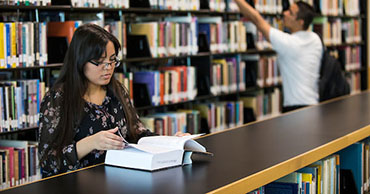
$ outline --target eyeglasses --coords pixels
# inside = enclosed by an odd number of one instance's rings
[[[101,63],[90,60],[87,62],[89,62],[99,67],[108,68],[108,66],[112,66],[112,64],[114,68],[119,67],[119,66],[121,63],[121,59],[120,59],[117,57],[115,57],[114,61],[110,62],[101,62]]]

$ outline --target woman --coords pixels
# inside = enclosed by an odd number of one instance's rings
[[[45,177],[104,162],[106,150],[113,149],[123,149],[126,141],[135,143],[140,137],[154,135],[142,125],[125,89],[113,76],[114,68],[119,66],[120,61],[117,57],[120,47],[118,40],[112,35],[99,26],[91,24],[86,24],[78,28],[75,32],[65,57],[60,76],[52,88],[45,96],[41,104],[40,112],[39,143],[40,164],[42,168],[42,176]],[[183,136],[179,132],[177,136]]]

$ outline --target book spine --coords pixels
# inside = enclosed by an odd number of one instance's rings
[[[4,119],[4,108],[5,104],[3,100],[3,97],[4,89],[1,85],[0,87],[0,132],[3,132],[3,128],[5,127],[4,124],[5,120]]]
[[[4,97],[5,105],[5,125],[6,131],[10,131],[10,108],[9,101],[10,95],[8,94],[10,94],[9,90],[10,86],[6,86],[5,88],[4,86],[5,94],[5,99]]]
[[[18,67],[17,66],[17,59],[16,55],[17,51],[16,49],[17,45],[16,34],[17,36],[16,31],[17,31],[16,28],[16,23],[14,22],[10,24],[10,38],[11,38],[10,42],[10,46],[11,54],[10,52],[11,58],[11,63],[10,63],[12,68]]]
[[[23,50],[23,46],[22,41],[23,43],[22,36],[23,31],[22,28],[22,22],[17,22],[17,51],[18,65],[16,66],[21,67],[23,66],[23,53],[22,48]]]
[[[11,42],[10,42],[11,40],[10,23],[6,23],[5,26],[6,31],[5,32],[5,44],[6,56],[6,60],[7,68],[11,68]]]
[[[38,22],[35,22],[33,26],[34,28],[33,27],[34,31],[34,34],[33,39],[34,39],[33,43],[34,47],[33,46],[35,57],[34,66],[39,66],[40,64],[40,50],[39,52],[40,46],[40,40],[39,42],[40,37],[39,32],[40,34],[40,29],[39,31],[40,26]]]

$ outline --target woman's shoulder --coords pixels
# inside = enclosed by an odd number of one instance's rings
[[[62,99],[63,97],[63,92],[64,94],[62,87],[52,87],[51,89],[46,92],[43,98],[43,102],[47,101],[51,101],[56,100],[58,101]]]

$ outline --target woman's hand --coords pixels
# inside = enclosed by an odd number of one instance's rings
[[[101,150],[114,150],[123,149],[125,145],[124,141],[123,143],[123,138],[115,134],[118,130],[118,127],[116,127],[116,128],[104,131],[101,131],[89,137],[93,138],[92,139],[91,142],[93,146],[94,149]]]
[[[184,133],[180,131],[177,131],[175,135],[173,135],[179,137],[191,135],[190,133]]]
[[[123,142],[123,138],[115,134],[118,130],[118,126],[116,128],[104,131],[101,131],[95,134],[82,139],[76,143],[76,147],[78,159],[82,158],[95,149],[98,150],[108,150],[115,149],[117,150],[122,149],[125,147],[125,143]]]

